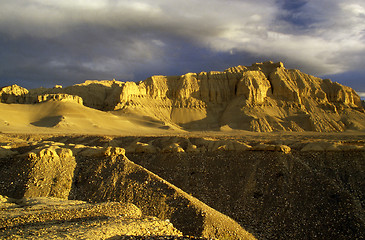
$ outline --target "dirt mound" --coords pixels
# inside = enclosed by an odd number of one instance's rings
[[[290,152],[259,149],[250,151],[227,151],[183,154],[161,153],[157,155],[136,153],[128,155],[130,159],[161,176],[172,183],[218,210],[234,219],[260,239],[301,239],[305,238],[342,239],[360,238],[364,233],[364,182],[365,178],[364,171],[365,148],[363,143],[352,150],[329,149],[327,150],[299,151],[293,148]]]
[[[364,217],[363,201],[364,197],[364,158],[365,148],[364,135],[359,133],[337,134],[281,134],[276,135],[268,134],[244,135],[220,137],[124,137],[104,138],[90,137],[88,141],[90,145],[108,146],[109,145],[127,147],[137,142],[155,151],[153,153],[133,151],[125,153],[131,160],[155,173],[223,213],[233,218],[258,238],[269,239],[302,239],[308,237],[315,238],[334,239],[339,238],[344,239],[359,238],[363,235]],[[199,151],[188,151],[193,146]],[[238,143],[245,147],[236,149]],[[58,137],[58,141],[65,141]],[[79,141],[76,137],[73,141]]]
[[[93,147],[82,145],[67,145],[63,143],[47,142],[22,148],[17,150],[20,154],[10,159],[1,159],[1,166],[6,166],[1,169],[1,194],[14,198],[31,197],[55,197],[76,199],[91,202],[120,201],[134,204],[141,209],[142,213],[149,216],[154,216],[170,222],[185,235],[198,236],[210,238],[251,239],[255,239],[232,219],[218,212],[149,171],[127,159],[124,154],[124,149],[113,147]]]

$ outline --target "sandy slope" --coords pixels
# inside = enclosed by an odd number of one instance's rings
[[[35,104],[10,104],[0,103],[0,132],[5,133],[20,133],[25,134],[29,133],[38,134],[77,134],[100,135],[113,135],[126,136],[131,135],[135,136],[154,135],[197,135],[201,136],[206,135],[256,135],[259,133],[249,131],[233,129],[228,125],[220,127],[219,131],[199,131],[200,124],[196,122],[196,131],[187,132],[178,126],[150,117],[144,112],[123,110],[111,111],[106,112],[84,106],[73,101],[51,101]],[[183,112],[187,109],[181,109],[181,111],[172,116],[182,119],[189,119],[197,116],[192,110]],[[352,122],[363,122],[363,119],[356,119],[360,116],[351,116]],[[357,130],[356,133],[365,132]],[[307,132],[307,134],[313,134],[313,132]],[[209,121],[208,116],[205,120]],[[237,116],[237,113],[231,116]],[[355,132],[347,130],[346,132]],[[244,119],[241,124],[244,124]]]
[[[113,134],[122,135],[147,134],[145,135],[163,133],[171,130],[171,126],[166,126],[161,122],[156,121],[152,119],[145,118],[137,114],[122,114],[101,111],[84,106],[71,101],[50,101],[38,104],[6,104],[0,103],[0,131],[6,133],[72,133],[95,134]],[[176,131],[182,131],[176,128],[175,128]]]

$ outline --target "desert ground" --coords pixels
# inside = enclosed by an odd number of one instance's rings
[[[191,134],[178,134],[126,136],[66,134],[1,134],[1,181],[2,196],[1,236],[6,239],[60,238],[127,239],[131,236],[145,237],[162,236],[166,239],[181,239],[185,236],[224,239],[261,239],[286,238],[301,239],[309,236],[327,239],[340,236],[344,239],[363,236],[363,210],[361,202],[364,196],[364,180],[365,132],[329,133],[220,133],[196,132]]]

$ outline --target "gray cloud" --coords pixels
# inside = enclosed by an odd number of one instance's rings
[[[107,0],[65,0],[61,1],[49,0],[13,0],[0,2],[0,78],[2,82],[14,80],[28,81],[29,85],[40,82],[44,85],[57,83],[70,84],[88,79],[110,79],[139,80],[152,74],[180,74],[186,71],[209,70],[214,67],[221,71],[228,65],[249,64],[253,61],[270,59],[285,61],[287,66],[298,68],[311,74],[326,75],[347,72],[363,68],[365,60],[365,5],[363,1],[349,0],[345,2],[338,0],[302,1],[274,0],[226,1],[212,0],[208,2],[194,0],[178,1],[156,0],[125,1]]]

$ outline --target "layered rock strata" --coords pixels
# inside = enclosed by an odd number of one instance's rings
[[[15,85],[3,88],[0,92],[1,101],[7,103],[36,103],[47,99],[62,100],[71,100],[89,107],[105,111],[115,111],[119,114],[130,113],[135,113],[171,124],[176,124],[187,130],[218,130],[223,126],[227,126],[232,129],[238,129],[261,132],[282,131],[317,131],[322,132],[343,131],[347,129],[365,129],[365,114],[360,98],[353,89],[327,79],[323,80],[294,69],[286,69],[282,63],[265,62],[253,64],[249,67],[241,66],[233,67],[221,72],[216,71],[196,73],[190,73],[180,76],[153,76],[141,82],[97,81],[91,81],[64,88],[56,87],[52,89],[43,88],[28,90]]]

